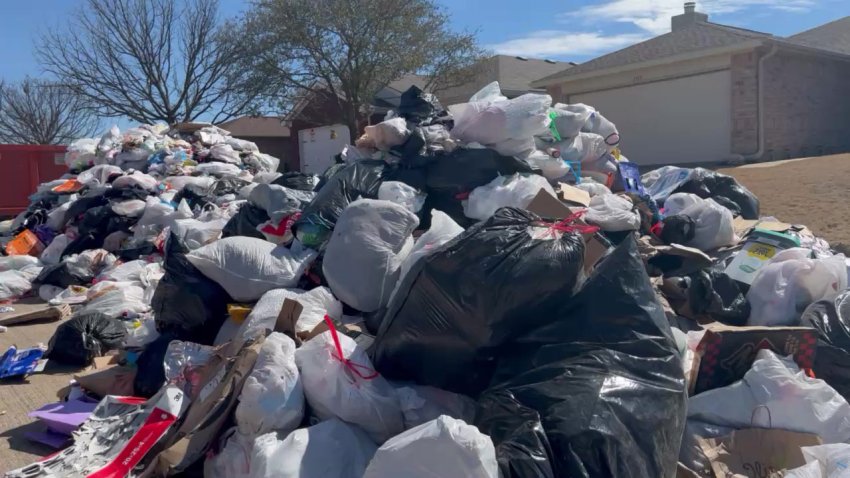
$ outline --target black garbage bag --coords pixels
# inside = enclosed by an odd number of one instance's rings
[[[110,199],[104,195],[107,191],[107,187],[100,187],[89,190],[81,197],[72,203],[66,211],[64,217],[64,223],[68,224],[85,214],[89,210],[107,204]]]
[[[225,177],[218,179],[213,185],[211,189],[212,196],[214,197],[222,196],[228,194],[236,194],[244,187],[252,183],[252,182],[232,176],[225,176]]]
[[[68,244],[61,254],[62,260],[66,257],[92,249],[98,249],[102,247],[106,235],[89,233],[85,234],[82,234]]]
[[[693,273],[688,276],[688,304],[691,311],[695,316],[704,316],[727,325],[742,326],[746,324],[750,314],[750,305],[746,298],[747,286],[729,277],[724,271],[725,266],[721,268],[713,267]]]
[[[124,188],[111,188],[104,191],[103,196],[108,199],[115,201],[138,200],[145,200],[146,198],[155,194],[139,186],[134,186]]]
[[[423,92],[419,87],[413,85],[401,95],[399,107],[396,110],[400,116],[413,123],[418,124],[428,121],[445,112],[442,106],[435,95]]]
[[[350,203],[359,198],[376,199],[386,163],[381,160],[364,160],[345,165],[342,169],[338,170],[318,192],[315,197],[303,210],[300,219],[294,223],[293,228],[294,233],[305,246],[313,248],[321,248],[328,240],[337,220],[342,212]]]
[[[577,294],[546,315],[544,324],[528,326],[501,354],[491,388],[481,396],[486,398],[505,390],[520,404],[537,411],[551,448],[549,459],[556,477],[674,477],[686,416],[687,392],[681,361],[666,318],[639,255],[635,239],[624,241],[598,264]],[[494,424],[482,418],[474,423],[483,433],[493,436]],[[532,436],[510,436],[515,442],[532,443],[539,440]],[[527,478],[539,474],[515,474],[509,476]],[[503,452],[500,441],[495,441],[498,451]],[[526,430],[535,429],[532,422]]]
[[[98,206],[90,209],[84,213],[78,224],[78,230],[81,235],[89,234],[102,239],[113,232],[120,231],[128,232],[132,226],[138,222],[139,217],[122,216],[115,213],[110,205],[108,205]]]
[[[713,198],[719,203],[725,206],[730,202],[737,205],[737,211],[733,209],[732,211],[738,213],[745,219],[759,219],[759,199],[732,177],[702,168],[695,168],[690,178],[676,189],[673,193],[692,193],[704,198]]]
[[[307,174],[300,172],[285,172],[271,183],[292,189],[307,191],[313,191],[318,183],[318,180],[316,176]]]
[[[338,172],[348,165],[341,159],[341,154],[337,154],[335,157],[336,162],[325,170],[320,176],[319,180],[314,189],[317,192],[326,185],[331,178]]]
[[[222,238],[234,236],[243,236],[252,237],[265,240],[265,236],[261,232],[257,230],[257,226],[264,223],[270,219],[269,215],[261,208],[252,204],[245,202],[226,224],[222,230]]]
[[[64,261],[57,264],[44,267],[36,278],[33,283],[39,285],[52,285],[57,287],[66,288],[72,285],[88,285],[94,278],[92,271],[67,261]]]
[[[214,204],[215,199],[215,195],[212,194],[212,188],[206,188],[200,185],[194,184],[188,184],[175,195],[173,201],[175,204],[179,204],[182,200],[186,201],[190,208],[200,207],[202,208],[209,204]]]
[[[528,164],[514,157],[503,156],[490,149],[469,149],[459,148],[450,153],[435,156],[433,160],[425,166],[426,176],[426,191],[428,195],[424,207],[428,215],[433,208],[439,210],[447,214],[462,227],[467,227],[475,222],[463,214],[462,202],[474,188],[485,185],[500,175],[509,175],[519,172],[530,173],[534,172]]]
[[[850,400],[850,291],[845,291],[833,300],[824,300],[813,303],[802,314],[801,323],[815,328],[818,332],[818,342],[813,369],[815,376],[825,381],[846,399]]]
[[[673,215],[664,218],[662,222],[663,226],[660,235],[660,239],[667,244],[687,244],[694,238],[696,230],[696,226],[695,222],[691,217],[683,215]]]
[[[160,333],[167,333],[179,340],[190,341],[206,345],[212,345],[217,334],[227,315],[227,304],[233,300],[221,286],[206,277],[191,264],[185,256],[188,250],[176,235],[171,234],[166,244],[164,255],[165,274],[160,281],[154,293],[151,304],[157,329]]]
[[[478,400],[475,418],[476,423],[486,423],[488,428],[488,434],[496,446],[496,453],[502,478],[536,477],[549,478],[556,477],[549,458],[552,454],[551,447],[542,426],[540,416],[538,412],[518,402],[508,389],[496,389],[484,393]]]
[[[59,325],[49,342],[47,356],[51,360],[68,365],[83,366],[89,365],[95,357],[102,356],[108,351],[120,347],[126,335],[126,327],[120,320],[98,313],[89,313],[74,316],[69,320]]]
[[[165,333],[156,338],[153,342],[149,343],[139,355],[136,361],[137,371],[133,384],[134,388],[134,394],[141,397],[150,398],[158,392],[165,382],[164,359],[169,345],[171,341],[176,340],[173,335],[169,333]]]
[[[390,379],[409,380],[476,397],[489,383],[495,359],[503,353],[505,344],[522,331],[544,323],[560,304],[573,294],[583,267],[584,243],[577,233],[565,233],[554,239],[548,225],[531,212],[513,208],[501,208],[490,218],[477,224],[417,263],[408,273],[388,306],[373,347],[373,361],[379,371]],[[547,234],[547,238],[537,239],[530,235],[529,228],[537,223],[535,231]]]
[[[118,259],[125,262],[136,260],[144,256],[150,255],[157,252],[157,246],[152,242],[146,242],[139,245],[128,248],[122,249],[116,252]]]

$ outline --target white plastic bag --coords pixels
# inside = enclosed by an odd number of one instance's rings
[[[577,188],[586,191],[592,197],[600,195],[612,194],[611,190],[608,187],[589,178],[583,178],[581,183],[573,185]]]
[[[225,142],[234,149],[238,151],[249,152],[258,152],[259,150],[256,144],[250,141],[236,138],[232,137],[227,137]]]
[[[96,150],[99,140],[90,138],[82,138],[71,143],[68,147],[64,159],[65,165],[70,169],[82,169],[89,165],[93,164],[96,157]]]
[[[686,209],[696,204],[700,203],[704,200],[695,194],[687,193],[674,193],[667,198],[663,203],[665,216],[670,216],[680,214]]]
[[[87,293],[89,300],[87,304],[81,309],[80,314],[101,313],[109,317],[115,318],[123,316],[140,314],[149,310],[150,306],[144,302],[144,289],[131,282],[119,282],[105,281],[96,283]]]
[[[234,165],[241,164],[239,153],[230,145],[226,143],[213,144],[209,149],[210,157],[216,160]]]
[[[46,224],[53,231],[61,232],[64,228],[66,224],[65,217],[66,213],[73,203],[75,201],[70,201],[56,207],[48,214],[48,218]]]
[[[243,158],[243,163],[251,167],[259,172],[277,172],[280,165],[280,159],[277,158],[270,155],[257,152],[254,152]]]
[[[683,210],[678,214],[690,217],[695,223],[694,237],[684,245],[706,251],[710,251],[725,246],[737,244],[738,239],[734,232],[733,223],[733,217],[731,211],[711,199],[701,199]]]
[[[305,404],[304,391],[295,361],[295,342],[289,337],[281,333],[275,332],[267,337],[260,350],[255,364],[242,389],[235,412],[235,419],[240,433],[247,435],[259,435],[274,431],[288,433],[296,429],[303,419]]]
[[[410,429],[436,419],[444,415],[470,423],[475,417],[476,402],[469,397],[433,387],[414,384],[407,384],[396,389],[404,418],[405,429]]]
[[[6,300],[18,298],[32,289],[31,278],[23,272],[15,270],[8,270],[0,272],[0,300]]]
[[[556,103],[553,108],[556,114],[553,120],[556,128],[561,138],[564,139],[576,137],[585,126],[588,120],[595,111],[593,107],[580,103],[568,105],[560,103]]]
[[[114,180],[112,183],[113,188],[120,189],[134,187],[138,187],[148,191],[152,191],[156,189],[158,182],[156,179],[149,175],[143,173],[139,171],[136,171],[131,174],[122,176]]]
[[[648,194],[657,202],[663,202],[681,185],[687,181],[691,176],[694,170],[689,168],[684,168],[672,166],[665,166],[649,172],[640,177]]]
[[[786,478],[850,478],[850,445],[842,443],[814,446],[800,447],[807,464],[803,466],[786,472],[783,476]]]
[[[423,206],[427,195],[418,191],[414,188],[402,182],[394,181],[385,181],[379,186],[378,195],[378,199],[393,202],[404,206],[414,213],[418,213]]]
[[[728,386],[709,390],[689,398],[688,419],[734,428],[757,427],[776,428],[818,434],[826,444],[850,441],[850,404],[824,381],[808,377],[796,364],[791,356],[784,358],[767,349],[759,350],[750,370],[745,373],[743,379]]]
[[[146,208],[146,202],[142,200],[128,200],[124,201],[111,203],[111,208],[114,213],[122,216],[133,217],[138,217],[142,215]]]
[[[364,127],[365,134],[369,136],[374,142],[376,148],[382,151],[387,151],[391,148],[402,144],[406,141],[410,134],[407,127],[405,118],[398,117],[373,125]]]
[[[27,255],[15,255],[11,256],[0,256],[0,271],[18,271],[27,267],[39,265],[39,258]]]
[[[235,236],[218,240],[189,253],[186,257],[200,272],[220,285],[237,301],[254,301],[270,290],[295,286],[317,253],[310,249],[293,247],[293,250],[256,238],[241,236]]]
[[[336,419],[331,419],[307,428],[296,430],[285,437],[276,433],[270,433],[259,437],[254,441],[250,465],[250,478],[362,478],[368,464],[377,449],[375,443],[359,428]]]
[[[481,433],[477,428],[462,421],[446,416],[441,417],[411,429],[389,440],[378,449],[366,470],[364,478],[404,477],[409,478],[499,478],[499,471],[493,443],[488,436]]]
[[[309,203],[315,197],[315,193],[306,191],[301,191],[274,184],[258,184],[251,188],[248,198],[249,203],[261,208],[266,211],[272,221],[277,224],[286,217],[302,209],[302,203]]]
[[[404,277],[418,260],[431,254],[438,248],[463,232],[465,230],[460,226],[450,217],[447,214],[435,209],[431,211],[431,227],[416,240],[409,254],[401,263],[398,284],[400,284]]]
[[[106,164],[102,164],[100,165],[96,165],[91,168],[81,172],[76,178],[78,182],[90,187],[94,187],[107,184],[112,176],[119,176],[123,174],[123,170],[118,166]]]
[[[475,188],[470,193],[467,201],[464,205],[464,213],[467,217],[478,220],[484,220],[490,217],[499,209],[503,207],[509,207],[526,208],[540,191],[544,190],[556,197],[555,191],[544,177],[534,174],[517,174],[509,176],[498,176],[486,185]]]
[[[237,176],[243,171],[237,165],[229,163],[213,161],[199,164],[195,167],[195,171],[199,173],[220,177],[225,176]]]
[[[183,189],[186,186],[191,184],[199,187],[203,189],[207,189],[211,187],[216,180],[214,177],[208,176],[169,176],[162,181],[171,189],[179,191]]]
[[[342,319],[343,313],[342,303],[335,299],[328,287],[318,287],[307,291],[296,289],[274,289],[267,292],[260,298],[240,327],[237,336],[246,339],[255,337],[263,333],[265,329],[273,330],[283,302],[287,299],[295,300],[302,305],[302,311],[296,325],[296,332],[310,332],[322,321],[325,315],[337,320]]]
[[[348,305],[363,312],[373,312],[387,305],[399,277],[399,267],[413,247],[412,233],[419,222],[417,216],[401,205],[382,200],[361,199],[351,203],[341,214],[326,248],[323,264],[323,271],[328,284],[335,296]]]
[[[845,257],[841,254],[824,259],[810,259],[811,251],[803,248],[791,248],[778,253],[756,273],[747,295],[752,310],[747,325],[777,326],[798,325],[801,314],[808,305],[818,300],[831,299],[847,288],[848,281]]]
[[[147,266],[147,262],[143,260],[134,260],[129,262],[121,263],[117,262],[110,267],[102,271],[96,278],[97,282],[105,281],[120,282],[136,282],[141,283],[141,276]]]
[[[195,250],[216,240],[220,237],[223,229],[229,220],[222,218],[205,222],[194,219],[180,219],[174,220],[171,231],[183,240],[184,244],[191,250]]]
[[[223,433],[220,441],[224,444],[220,452],[212,457],[208,457],[204,462],[204,478],[259,478],[263,475],[255,475],[251,473],[251,463],[254,446],[255,436],[240,434],[235,426]],[[272,432],[271,436],[276,435]]]
[[[627,197],[611,194],[605,195],[598,195],[591,198],[585,218],[588,222],[599,226],[602,230],[614,232],[620,231],[639,230],[641,223],[639,212],[633,210],[634,208],[633,203]]]
[[[375,371],[366,351],[346,335],[337,334],[340,350],[336,345],[331,331],[327,331],[309,340],[296,350],[295,359],[301,374],[305,396],[314,414],[323,421],[334,417],[359,426],[377,443],[381,443],[403,431],[403,416],[397,396],[393,387]]]

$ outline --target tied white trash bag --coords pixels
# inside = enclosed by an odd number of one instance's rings
[[[612,191],[608,187],[589,178],[582,178],[582,182],[573,186],[577,188],[586,191],[592,197],[600,195],[612,194]]]
[[[444,415],[471,423],[475,416],[476,401],[467,396],[428,386],[413,384],[408,384],[395,389],[403,412],[405,429],[410,429],[436,419]]]
[[[465,230],[460,226],[450,217],[441,211],[435,209],[431,211],[431,227],[416,240],[408,256],[403,261],[400,267],[400,272],[398,284],[400,284],[406,274],[420,258],[425,257],[431,254],[438,248],[463,232]]]
[[[220,143],[210,146],[209,151],[210,157],[218,161],[235,165],[241,163],[239,154],[230,144],[224,143]]]
[[[811,259],[811,250],[802,248],[790,248],[778,253],[756,273],[747,295],[752,310],[747,325],[775,326],[798,325],[803,310],[810,304],[816,301],[833,298],[847,288],[848,280],[844,254],[840,254],[823,259]]]
[[[158,185],[158,181],[151,176],[135,170],[132,174],[122,176],[114,180],[112,183],[113,188],[122,189],[136,187],[149,191],[152,191],[156,189]]]
[[[815,446],[801,447],[802,453],[807,465],[787,471],[784,475],[784,478],[850,478],[850,445],[842,443],[832,444]]]
[[[196,219],[176,219],[171,227],[171,232],[181,238],[186,246],[191,250],[195,250],[216,240],[220,237],[223,229],[229,220],[225,218],[220,218],[204,222]]]
[[[399,278],[399,267],[413,247],[412,233],[419,223],[417,216],[401,205],[381,200],[361,199],[351,203],[341,214],[326,248],[323,264],[324,275],[334,295],[344,303],[362,312],[372,312],[386,306]]]
[[[341,320],[343,315],[343,308],[342,303],[338,301],[327,287],[321,286],[307,291],[296,289],[274,289],[267,292],[260,298],[238,330],[236,335],[244,339],[254,338],[262,334],[266,329],[273,330],[282,305],[286,299],[292,299],[302,305],[302,311],[296,324],[296,332],[310,332],[322,321],[325,315],[337,320]],[[221,337],[225,341],[229,339]]]
[[[264,240],[242,236],[235,236],[219,240],[190,252],[186,257],[200,272],[223,287],[235,301],[256,301],[265,293],[273,289],[295,286],[307,267],[317,255],[315,251],[299,247],[290,248],[279,246]]]
[[[599,226],[602,230],[614,232],[620,231],[639,230],[641,223],[640,216],[638,212],[634,210],[634,206],[630,199],[623,196],[611,194],[594,196],[590,201],[585,218],[588,222]]]
[[[242,160],[244,164],[261,173],[264,172],[266,173],[277,172],[280,164],[280,159],[267,154],[257,152],[253,152],[249,154]]]
[[[95,279],[99,282],[103,281],[122,282],[136,282],[141,283],[141,276],[145,269],[148,263],[143,260],[134,260],[129,262],[121,263],[117,262],[108,268],[104,269]]]
[[[735,428],[764,427],[818,434],[826,444],[850,441],[850,404],[824,381],[806,376],[791,357],[784,358],[767,349],[759,351],[751,368],[741,380],[728,386],[706,391],[691,397],[688,403],[688,419]]]
[[[274,431],[285,433],[295,430],[301,422],[304,414],[305,401],[302,383],[295,361],[296,345],[291,338],[281,333],[275,332],[267,337],[260,350],[255,364],[242,389],[235,412],[235,418],[239,432],[246,435],[259,435]]]
[[[259,437],[254,441],[248,476],[252,478],[362,478],[365,470],[377,449],[377,445],[360,428],[332,418],[310,427],[296,430],[286,436],[273,432]]]
[[[68,210],[75,201],[71,200],[56,207],[48,215],[46,225],[55,231],[61,231],[66,227],[65,215]]]
[[[738,239],[734,232],[733,223],[733,217],[731,211],[711,199],[700,199],[700,201],[690,205],[678,214],[689,217],[694,221],[694,237],[684,245],[706,251],[710,251],[725,246],[737,244]]]
[[[224,444],[218,454],[205,460],[204,465],[204,478],[251,478],[257,476],[251,473],[251,463],[254,446],[255,437],[251,435],[245,435],[239,432],[235,426],[223,433],[220,442]]]
[[[96,158],[96,151],[99,141],[98,139],[86,138],[82,138],[71,143],[68,147],[64,159],[65,165],[70,169],[82,169],[89,165],[93,164]]]
[[[665,216],[670,216],[679,214],[683,211],[692,206],[700,203],[704,200],[695,194],[687,193],[674,193],[667,198],[663,203]]]
[[[7,300],[17,298],[28,292],[32,289],[32,284],[31,280],[35,278],[22,271],[12,270],[8,270],[0,272],[0,300]]]
[[[381,443],[403,431],[403,416],[395,390],[385,379],[376,372],[366,352],[349,337],[338,333],[333,328],[304,343],[295,353],[295,359],[301,374],[305,396],[314,414],[323,421],[334,417],[359,426],[377,443]]]
[[[417,478],[499,478],[499,473],[494,446],[490,438],[480,432],[477,428],[462,421],[446,416],[442,416],[438,418],[411,429],[389,440],[378,449],[366,470],[363,478],[381,478],[394,477]]]
[[[540,191],[544,190],[556,197],[555,191],[544,177],[534,174],[517,174],[509,176],[498,176],[486,185],[477,187],[470,192],[468,199],[464,206],[464,214],[471,219],[484,220],[490,217],[499,209],[503,207],[514,207],[525,209]]]
[[[118,282],[104,281],[96,284],[87,291],[88,303],[80,310],[80,314],[100,313],[112,318],[117,318],[123,316],[133,316],[147,311],[151,308],[145,301],[144,296],[145,290],[132,282]]]
[[[112,203],[111,208],[114,213],[122,216],[133,217],[138,217],[142,215],[146,209],[147,203],[142,200],[129,200],[125,201],[117,202]]]
[[[378,195],[378,199],[392,202],[403,205],[413,213],[418,213],[423,206],[426,198],[426,194],[421,193],[414,188],[402,182],[394,181],[385,181],[379,186]]]

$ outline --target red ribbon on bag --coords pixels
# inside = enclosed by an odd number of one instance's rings
[[[597,226],[585,224],[576,224],[576,222],[584,215],[586,211],[585,209],[581,209],[560,221],[549,225],[550,230],[567,233],[568,232],[576,232],[580,234],[593,234],[601,229]]]
[[[371,380],[379,376],[379,373],[375,370],[367,366],[353,362],[347,358],[345,358],[338,335],[336,328],[329,316],[325,314],[324,319],[328,327],[335,345],[337,353],[335,358],[342,362],[347,367],[356,375],[362,379],[367,380]],[[371,372],[371,374],[364,375],[359,369],[363,369]]]

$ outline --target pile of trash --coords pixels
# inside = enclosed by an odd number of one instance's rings
[[[320,176],[278,171],[280,161],[211,124],[192,131],[150,125],[71,143],[65,158],[69,174],[38,187],[26,212],[1,224],[0,299],[11,305],[32,295],[64,311],[48,347],[7,351],[0,363],[0,378],[37,373],[38,358],[81,368],[60,400],[32,412],[48,429],[34,438],[62,451],[5,476],[169,476],[189,471],[209,477],[446,477],[513,478],[564,477],[761,476],[786,470],[789,477],[828,477],[850,458],[850,316],[846,258],[804,227],[760,216],[758,199],[733,178],[710,170],[668,166],[642,175],[620,150],[617,127],[591,106],[556,104],[544,93],[506,99],[494,82],[464,103],[443,108],[435,97],[414,87],[404,93],[399,108],[339,153],[336,163]]]

